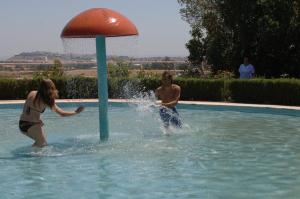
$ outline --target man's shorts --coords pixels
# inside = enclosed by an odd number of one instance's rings
[[[170,108],[164,107],[160,107],[159,112],[160,110],[160,116],[163,122],[165,127],[168,127],[170,124],[174,126],[175,127],[180,128],[182,127],[182,123],[179,117],[179,115],[175,107]]]

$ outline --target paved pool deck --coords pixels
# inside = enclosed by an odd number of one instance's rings
[[[179,104],[199,105],[221,106],[225,106],[244,107],[265,108],[283,109],[292,110],[300,110],[300,106],[287,106],[277,105],[257,104],[249,104],[239,103],[219,102],[197,101],[179,101]],[[72,102],[76,103],[89,102],[91,103],[98,102],[98,99],[57,99],[56,102],[61,103],[72,103]],[[0,100],[0,104],[22,104],[26,101],[24,100]],[[109,99],[109,102],[131,103],[135,103],[139,101],[138,100],[124,99]]]

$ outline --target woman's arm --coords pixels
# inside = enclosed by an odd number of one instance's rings
[[[84,108],[83,106],[79,106],[75,111],[66,111],[62,109],[55,104],[54,105],[52,108],[52,110],[58,114],[63,117],[72,116],[81,112],[85,109]]]

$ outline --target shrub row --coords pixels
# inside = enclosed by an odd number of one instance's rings
[[[212,80],[191,78],[186,79],[182,78],[178,78],[173,82],[181,86],[182,91],[181,96],[181,100],[220,101],[225,101],[247,103],[269,104],[292,105],[300,105],[300,80],[294,79],[263,79],[241,80],[234,79],[230,80],[216,79]],[[146,92],[150,90],[155,90],[160,84],[160,79],[156,78],[143,78],[139,79],[127,78],[110,78],[108,84],[110,98],[131,98],[138,95],[142,92]],[[68,99],[73,98],[97,98],[97,78],[79,77],[75,77],[73,78],[63,78],[53,79],[59,91],[60,97]],[[19,80],[2,78],[0,81],[0,100],[4,100],[25,99],[30,90],[37,90],[40,80],[37,79],[33,80],[25,79]]]
[[[229,97],[228,101],[238,102],[245,103],[271,104],[288,105],[300,105],[300,80],[296,79],[255,79],[251,80],[231,80],[226,83],[228,87],[227,89],[229,93],[228,95]]]

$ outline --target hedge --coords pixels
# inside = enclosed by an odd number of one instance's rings
[[[296,79],[255,79],[249,80],[229,79],[212,79],[182,78],[178,78],[173,81],[182,87],[181,100],[218,101],[224,101],[244,103],[272,104],[287,105],[300,105],[300,80]],[[142,92],[146,92],[151,90],[155,90],[160,84],[160,79],[156,78],[109,78],[108,85],[109,98],[131,98],[137,96]],[[58,78],[53,80],[59,90],[60,98],[68,99],[73,98],[97,98],[97,78],[79,77],[74,77],[72,78]],[[0,100],[6,100],[25,99],[30,90],[37,90],[40,80],[36,79],[18,79],[0,78]]]
[[[251,80],[234,80],[226,81],[230,98],[229,101],[235,102],[246,103],[270,104],[289,105],[300,105],[300,80],[296,79],[255,79]]]
[[[184,100],[193,100],[214,101],[224,101],[224,80],[209,80],[192,78],[186,79],[181,78],[176,80],[173,82],[181,86],[181,91],[182,89],[181,95],[181,99]]]

